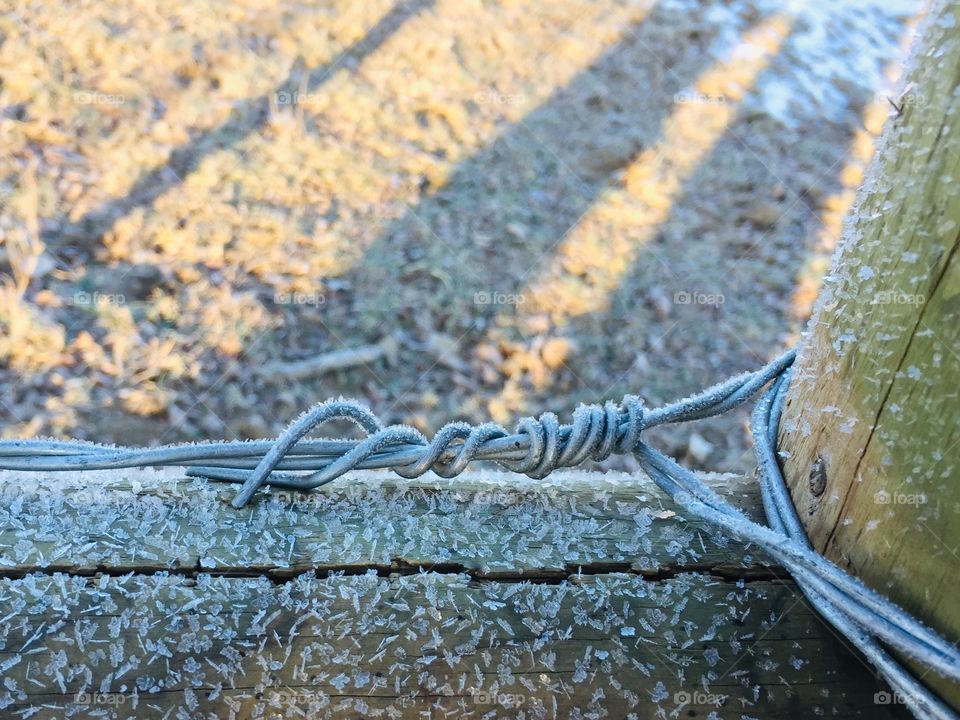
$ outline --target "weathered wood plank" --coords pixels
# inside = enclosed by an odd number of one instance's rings
[[[888,120],[874,164],[862,188],[796,364],[780,434],[780,448],[786,451],[785,471],[794,501],[815,547],[954,641],[960,639],[960,609],[954,584],[960,573],[960,258],[960,95],[956,92],[960,77],[960,2],[936,2],[908,75],[900,109]],[[960,710],[960,687],[918,667],[916,671]]]
[[[453,482],[430,476],[413,482],[362,472],[310,496],[261,495],[244,511],[229,507],[232,488],[183,479],[177,472],[140,470],[97,475],[93,488],[88,478],[0,473],[0,716],[37,718],[512,717],[537,718],[598,717],[904,717],[903,706],[874,702],[886,689],[857,654],[810,610],[795,585],[746,546],[687,519],[643,475],[560,473],[541,483],[505,473],[475,472]],[[754,515],[759,505],[754,484],[741,478],[713,476],[711,483]]]
[[[761,581],[737,585],[694,574],[654,582],[632,575],[595,576],[564,584],[477,582],[462,574],[427,573],[410,577],[338,576],[321,579],[305,576],[279,585],[262,578],[139,576],[99,579],[33,575],[0,583],[0,604],[23,603],[15,621],[4,623],[1,663],[7,688],[0,696],[8,716],[33,707],[37,717],[91,717],[105,709],[123,717],[281,717],[287,708],[334,717],[406,716],[482,716],[493,708],[500,716],[553,717],[656,717],[659,712],[765,718],[809,715],[884,717],[896,707],[874,704],[874,694],[883,690],[857,661],[838,662],[845,649],[811,612],[790,583]]]
[[[40,570],[89,574],[101,570],[116,574],[166,569],[230,574],[259,573],[282,578],[308,569],[322,573],[333,570],[397,572],[442,564],[447,570],[465,570],[479,577],[530,575],[563,578],[583,567],[586,573],[630,570],[653,576],[697,568],[746,577],[768,574],[753,557],[745,569],[739,559],[752,553],[698,520],[677,523],[678,509],[643,475],[564,472],[538,483],[509,473],[480,471],[452,481],[430,476],[408,483],[386,473],[354,473],[319,493],[260,495],[248,509],[234,510],[227,503],[235,488],[184,478],[180,472],[142,470],[134,476],[121,472],[103,474],[92,489],[88,478],[51,474],[0,473],[0,570],[9,576]],[[758,505],[754,484],[735,476],[715,476],[711,483],[752,512]]]

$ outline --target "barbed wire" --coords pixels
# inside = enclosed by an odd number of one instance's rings
[[[788,569],[812,605],[866,656],[917,717],[954,719],[958,716],[889,654],[888,647],[946,677],[960,682],[960,652],[943,637],[815,551],[806,536],[787,489],[776,452],[778,430],[795,351],[791,350],[754,372],[741,374],[692,396],[659,408],[646,409],[639,398],[629,394],[618,404],[582,405],[573,412],[572,423],[562,425],[554,413],[521,419],[513,433],[494,423],[475,425],[459,422],[446,425],[430,439],[409,425],[384,426],[371,411],[359,403],[342,398],[317,405],[296,419],[276,440],[211,442],[146,448],[115,447],[79,441],[0,440],[0,469],[31,471],[75,471],[170,465],[186,467],[189,476],[242,484],[231,505],[242,509],[264,485],[310,491],[358,469],[388,468],[407,479],[432,471],[447,478],[460,474],[474,461],[493,461],[513,471],[541,479],[558,468],[573,467],[589,459],[599,462],[613,454],[633,454],[646,474],[678,505],[738,538],[755,544]],[[643,441],[642,431],[659,425],[692,421],[721,414],[746,402],[768,384],[750,416],[767,527],[754,522],[691,472]],[[356,424],[367,436],[359,440],[308,439],[306,435],[335,420]]]

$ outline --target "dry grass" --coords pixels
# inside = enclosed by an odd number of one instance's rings
[[[755,82],[789,60],[790,23],[743,6],[719,16],[705,7],[625,0],[388,2],[105,2],[45,3],[20,1],[1,16],[0,233],[3,239],[0,335],[3,435],[69,434],[128,443],[274,434],[305,405],[336,393],[362,397],[390,420],[410,421],[428,430],[453,417],[508,419],[516,414],[639,391],[655,402],[756,364],[786,339],[794,278],[817,239],[821,201],[840,188],[835,162],[847,149],[869,90],[849,87],[850,120],[783,127],[750,98]],[[400,343],[396,357],[314,379],[276,383],[253,372],[263,364],[379,341],[390,334]],[[720,465],[739,468],[745,441],[726,424],[706,428]],[[673,302],[683,292],[724,295],[722,308]],[[725,99],[720,104],[676,102],[684,90]],[[664,438],[682,455],[688,430]],[[739,57],[733,48],[761,43],[761,54]]]

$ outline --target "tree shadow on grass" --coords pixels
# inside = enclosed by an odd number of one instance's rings
[[[658,4],[642,22],[625,29],[621,40],[542,104],[505,129],[495,141],[459,164],[442,187],[426,188],[422,200],[391,224],[342,278],[355,292],[324,307],[324,321],[336,327],[340,311],[359,321],[362,333],[375,333],[387,322],[414,328],[437,328],[456,337],[483,327],[538,268],[550,260],[557,245],[604,191],[618,184],[621,170],[656,140],[661,121],[673,104],[674,98],[713,58],[708,49],[722,29],[702,20],[691,28],[690,15]],[[497,88],[506,97],[524,97],[510,88]],[[690,27],[679,43],[677,27]]]
[[[272,104],[285,94],[314,92],[330,79],[339,68],[358,64],[385,44],[406,21],[434,5],[434,0],[402,0],[396,4],[360,38],[327,63],[317,68],[307,69],[298,61],[285,80],[271,93],[239,102],[227,120],[219,126],[202,132],[185,144],[173,150],[166,164],[142,175],[124,196],[109,200],[65,228],[45,231],[42,236],[43,242],[53,249],[74,245],[89,250],[101,243],[104,235],[119,218],[138,208],[148,206],[170,189],[182,184],[187,176],[194,172],[205,158],[217,151],[237,146],[241,141],[263,129],[269,119]]]

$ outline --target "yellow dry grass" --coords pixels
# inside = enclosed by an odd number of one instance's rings
[[[672,293],[650,270],[664,251],[673,265],[701,278],[681,250],[655,248],[659,234],[696,232],[713,259],[754,241],[755,216],[768,217],[770,244],[794,245],[777,278],[743,263],[770,291],[761,321],[737,335],[738,349],[712,349],[722,371],[741,368],[776,342],[777,302],[784,305],[816,218],[766,195],[772,173],[813,202],[839,188],[822,172],[850,142],[845,128],[801,129],[794,149],[778,123],[752,104],[748,129],[741,114],[759,78],[783,53],[794,31],[786,17],[749,8],[670,5],[652,0],[382,0],[305,3],[288,0],[85,0],[70,3],[11,0],[0,17],[0,277],[0,407],[4,436],[73,435],[128,443],[274,434],[304,407],[333,393],[362,397],[388,418],[431,430],[450,417],[502,420],[549,400],[560,408],[609,386],[638,355],[677,357],[692,341],[665,352],[658,341],[678,322],[657,296]],[[262,377],[257,368],[384,340],[400,348],[377,363],[301,382]],[[715,329],[706,312],[685,319],[690,337]],[[755,133],[750,153],[729,146],[731,130]],[[843,212],[847,194],[817,208],[826,220]],[[492,294],[525,301],[504,306],[475,300]],[[629,318],[616,303],[632,302]]]

